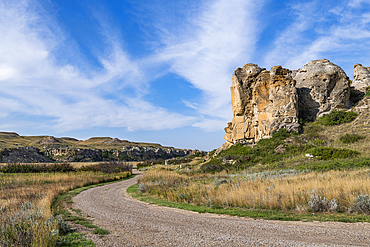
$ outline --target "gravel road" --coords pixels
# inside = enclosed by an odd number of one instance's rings
[[[108,230],[110,234],[101,238],[88,234],[98,246],[370,246],[370,224],[366,223],[313,222],[291,222],[260,220],[221,215],[203,214],[147,204],[127,196],[126,189],[135,183],[140,175],[131,179],[87,190],[75,197],[73,207],[77,209],[81,209],[83,213],[93,217],[95,225]]]

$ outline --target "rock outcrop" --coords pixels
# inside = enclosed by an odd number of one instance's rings
[[[324,115],[335,109],[349,109],[350,105],[350,85],[348,77],[342,69],[328,60],[323,59],[310,62],[299,70],[291,71],[280,66],[272,67],[270,71],[259,67],[254,64],[246,64],[243,68],[239,68],[234,71],[232,78],[231,92],[233,113],[233,119],[225,129],[226,146],[237,143],[250,144],[254,144],[261,139],[270,137],[274,131],[284,128],[290,131],[295,131],[299,132],[301,127],[298,121],[299,117],[305,120],[313,120]]]
[[[305,120],[311,121],[328,113],[334,109],[348,109],[350,105],[350,85],[348,77],[342,69],[338,66],[326,59],[322,59],[309,62],[302,68],[298,70],[293,79],[296,81],[296,87],[298,91],[299,99],[299,117]]]
[[[112,150],[90,149],[83,149],[64,147],[66,148],[51,148],[44,150],[44,155],[56,161],[62,161],[67,162],[76,161],[80,162],[103,161],[113,161],[117,160],[124,161],[141,161],[153,159],[166,159],[185,156],[191,154],[192,150],[185,149],[163,148],[133,147],[128,147],[124,146],[121,150]]]
[[[273,131],[285,128],[291,131],[298,131],[300,127],[298,123],[298,97],[295,82],[292,78],[290,70],[278,66],[272,67],[270,72],[253,64],[246,64],[243,68],[239,68],[234,71],[231,89],[233,112],[233,119],[225,129],[225,138],[228,142],[233,144],[237,143],[254,144],[261,139],[271,137]]]
[[[40,163],[38,162],[44,163],[55,162],[49,158],[44,156],[40,149],[33,147],[17,147],[19,148],[5,149],[0,149],[0,162],[3,163]]]
[[[354,89],[359,91],[363,93],[366,93],[366,88],[370,87],[370,67],[365,67],[360,64],[356,64],[355,66],[354,64],[353,80],[351,85]]]
[[[56,161],[61,162],[88,162],[111,161],[141,161],[155,159],[165,159],[181,157],[191,154],[193,150],[185,149],[163,148],[133,147],[124,147],[120,150],[83,149],[64,147],[66,148],[49,148],[42,151],[40,149],[33,147],[18,147],[20,148],[4,149],[0,149],[0,163],[51,163]]]

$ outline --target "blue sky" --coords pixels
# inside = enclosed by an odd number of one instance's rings
[[[0,131],[14,131],[22,135],[53,135],[58,137],[67,136],[83,139],[95,136],[109,136],[132,141],[154,142],[176,147],[209,150],[219,147],[223,142],[224,128],[232,118],[230,89],[232,72],[246,63],[255,63],[268,69],[276,65],[298,70],[311,60],[325,58],[342,67],[351,79],[353,71],[353,65],[359,63],[370,67],[370,0],[332,1],[205,0],[172,1],[160,0],[142,1],[132,0],[0,0]]]

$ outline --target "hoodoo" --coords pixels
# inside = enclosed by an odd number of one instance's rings
[[[285,128],[291,131],[298,131],[300,127],[298,120],[298,97],[295,82],[292,78],[292,71],[278,66],[273,67],[270,71],[259,67],[254,64],[247,64],[242,68],[235,69],[232,79],[231,94],[232,98],[233,118],[232,122],[225,128],[225,139],[231,144],[239,143],[254,144],[259,140],[265,138],[269,138],[274,130],[278,130],[281,128]]]
[[[306,120],[313,120],[326,114],[335,109],[349,109],[350,105],[350,85],[348,77],[342,69],[338,66],[326,59],[322,59],[309,62],[301,69],[294,71],[277,66],[273,67],[269,71],[254,64],[247,64],[235,70],[232,77],[231,95],[232,101],[233,119],[225,129],[225,138],[226,142],[223,146],[224,148],[236,143],[253,144],[257,143],[260,139],[269,138],[274,131],[284,128],[290,131],[300,131],[301,127],[299,123],[299,118]],[[363,75],[367,70],[369,73],[369,83],[370,81],[370,72],[366,68],[357,66]],[[364,79],[362,79],[361,87],[368,82]]]

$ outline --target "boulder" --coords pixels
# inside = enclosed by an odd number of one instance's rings
[[[309,62],[302,68],[297,71],[293,79],[296,81],[296,87],[298,91],[299,101],[299,117],[303,119],[311,121],[328,113],[334,109],[348,109],[350,105],[350,85],[348,77],[342,69],[338,66],[326,59],[322,59]]]
[[[261,139],[271,137],[272,133],[282,128],[286,128],[290,131],[299,131],[300,127],[298,120],[298,95],[295,86],[295,82],[292,78],[290,70],[278,66],[272,67],[270,71],[253,64],[247,64],[242,68],[236,69],[233,74],[231,90],[233,114],[233,119],[225,129],[225,140],[231,144],[239,143],[248,144],[255,144]]]
[[[353,80],[351,85],[354,89],[359,91],[363,93],[366,93],[366,88],[370,87],[370,67],[365,67],[360,64],[356,64],[355,66],[354,64]]]

